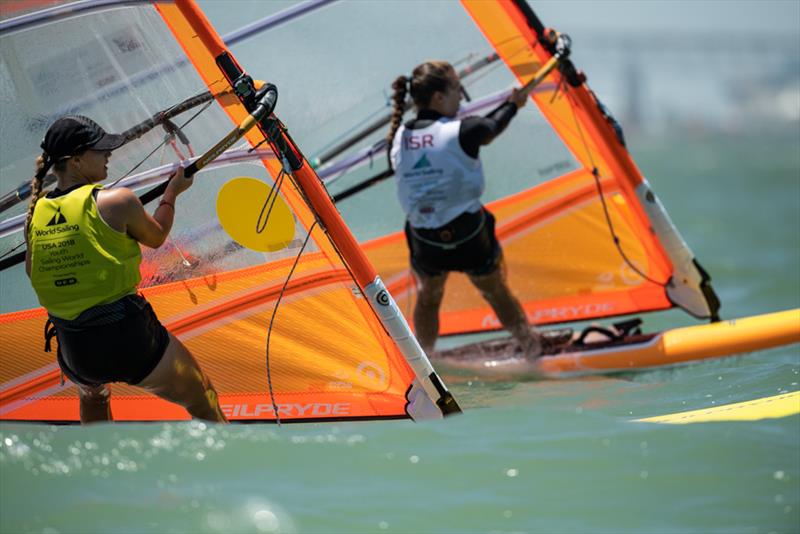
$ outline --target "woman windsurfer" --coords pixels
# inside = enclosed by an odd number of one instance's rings
[[[527,94],[515,89],[506,102],[484,117],[471,117],[455,120],[463,90],[454,68],[445,61],[430,61],[415,67],[411,77],[400,76],[393,83],[393,113],[387,141],[390,147],[390,162],[395,172],[399,200],[407,217],[405,232],[410,252],[412,269],[421,285],[413,316],[416,334],[424,350],[429,353],[433,350],[439,329],[438,314],[448,273],[452,271],[463,271],[494,310],[500,322],[518,341],[525,355],[532,359],[541,355],[540,335],[527,322],[523,309],[508,287],[502,250],[495,234],[494,217],[479,201],[485,187],[479,148],[488,144],[502,132],[516,113],[527,102]],[[406,96],[409,92],[418,113],[416,118],[401,126]]]
[[[192,185],[180,169],[172,176],[161,201],[152,216],[146,212],[138,198],[131,190],[121,187],[105,190],[98,184],[107,177],[107,164],[112,151],[124,143],[124,137],[107,133],[92,120],[81,116],[67,116],[56,120],[48,130],[41,145],[43,152],[37,161],[26,225],[26,270],[39,300],[46,309],[53,326],[48,329],[46,350],[53,335],[58,339],[58,361],[62,372],[78,386],[81,423],[112,420],[108,382],[123,382],[138,386],[164,399],[183,406],[194,418],[226,423],[214,388],[186,347],[160,324],[150,304],[136,291],[140,280],[141,244],[155,248],[163,243],[172,228],[176,197]],[[42,196],[42,180],[52,166],[58,184],[52,192]]]

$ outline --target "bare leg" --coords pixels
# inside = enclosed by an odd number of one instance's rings
[[[112,421],[112,417],[110,405],[110,400],[111,392],[107,385],[103,385],[95,387],[77,384],[80,403],[80,419],[82,424],[86,424],[98,422],[107,422]]]
[[[429,276],[413,271],[420,285],[413,315],[415,333],[423,349],[428,356],[432,354],[439,331],[439,310],[443,296],[447,273],[437,276]]]
[[[201,419],[214,422],[227,423],[226,419],[220,408],[216,391],[208,378],[202,371],[194,358],[185,346],[170,333],[170,341],[164,355],[158,365],[146,378],[136,385],[164,399],[183,406],[193,418]]]
[[[489,303],[503,326],[507,330],[518,340],[525,355],[534,359],[541,355],[542,349],[538,332],[529,325],[519,301],[513,296],[506,281],[505,263],[501,261],[501,265],[491,274],[480,276],[470,275],[470,280],[479,290],[484,299]]]

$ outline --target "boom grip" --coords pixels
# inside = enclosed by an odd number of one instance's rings
[[[188,166],[184,169],[184,175],[186,178],[190,178],[194,176],[195,173],[199,170],[197,166],[197,161],[193,162]]]

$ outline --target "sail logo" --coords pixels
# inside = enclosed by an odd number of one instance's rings
[[[376,300],[380,305],[385,306],[389,306],[390,304],[390,300],[388,292],[385,290],[383,290],[377,294],[376,299]]]
[[[529,322],[535,324],[539,322],[559,322],[569,320],[575,320],[599,317],[611,314],[615,312],[615,308],[613,302],[599,302],[547,308],[542,308],[531,311],[526,311],[526,316]],[[481,321],[481,326],[485,328],[496,328],[502,326],[494,313],[487,313]]]
[[[535,323],[541,321],[554,320],[558,321],[569,320],[574,320],[584,318],[601,317],[613,313],[615,309],[613,303],[609,302],[598,302],[594,303],[590,303],[548,308],[537,309],[533,313],[529,312],[527,314],[529,321]]]
[[[368,361],[363,361],[356,367],[356,374],[361,377],[367,379],[367,381],[379,384],[382,386],[387,383],[386,375],[380,366],[374,362]]]
[[[423,156],[414,164],[413,169],[416,170],[427,168],[431,167],[432,166],[428,159],[427,158],[427,154],[423,154]]]
[[[373,389],[384,388],[387,384],[387,377],[382,367],[377,363],[370,361],[361,361],[352,374],[350,370],[340,369],[333,374],[336,379],[327,383],[328,387],[332,389],[343,390],[349,390],[354,388],[354,382],[359,386]]]
[[[349,403],[310,403],[306,404],[298,403],[289,403],[285,404],[278,404],[277,409],[278,415],[282,417],[304,417],[345,416],[350,415],[352,411],[352,405]],[[226,417],[275,417],[275,408],[270,404],[224,404],[220,406]]]
[[[49,227],[51,226],[55,226],[68,223],[61,211],[61,207],[59,206],[56,211],[51,220],[45,225]]]

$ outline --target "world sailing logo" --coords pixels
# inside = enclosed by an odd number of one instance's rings
[[[51,236],[68,232],[75,232],[79,231],[79,225],[73,224],[67,224],[67,221],[65,217],[61,212],[61,208],[58,207],[55,213],[46,225],[46,229],[36,229],[34,234],[38,237]]]
[[[51,219],[46,225],[47,227],[59,225],[67,223],[66,219],[61,212],[61,207],[59,206],[56,211],[56,212]]]
[[[420,169],[427,168],[432,166],[430,162],[429,162],[427,158],[427,154],[423,154],[421,158],[414,164],[413,169]]]

